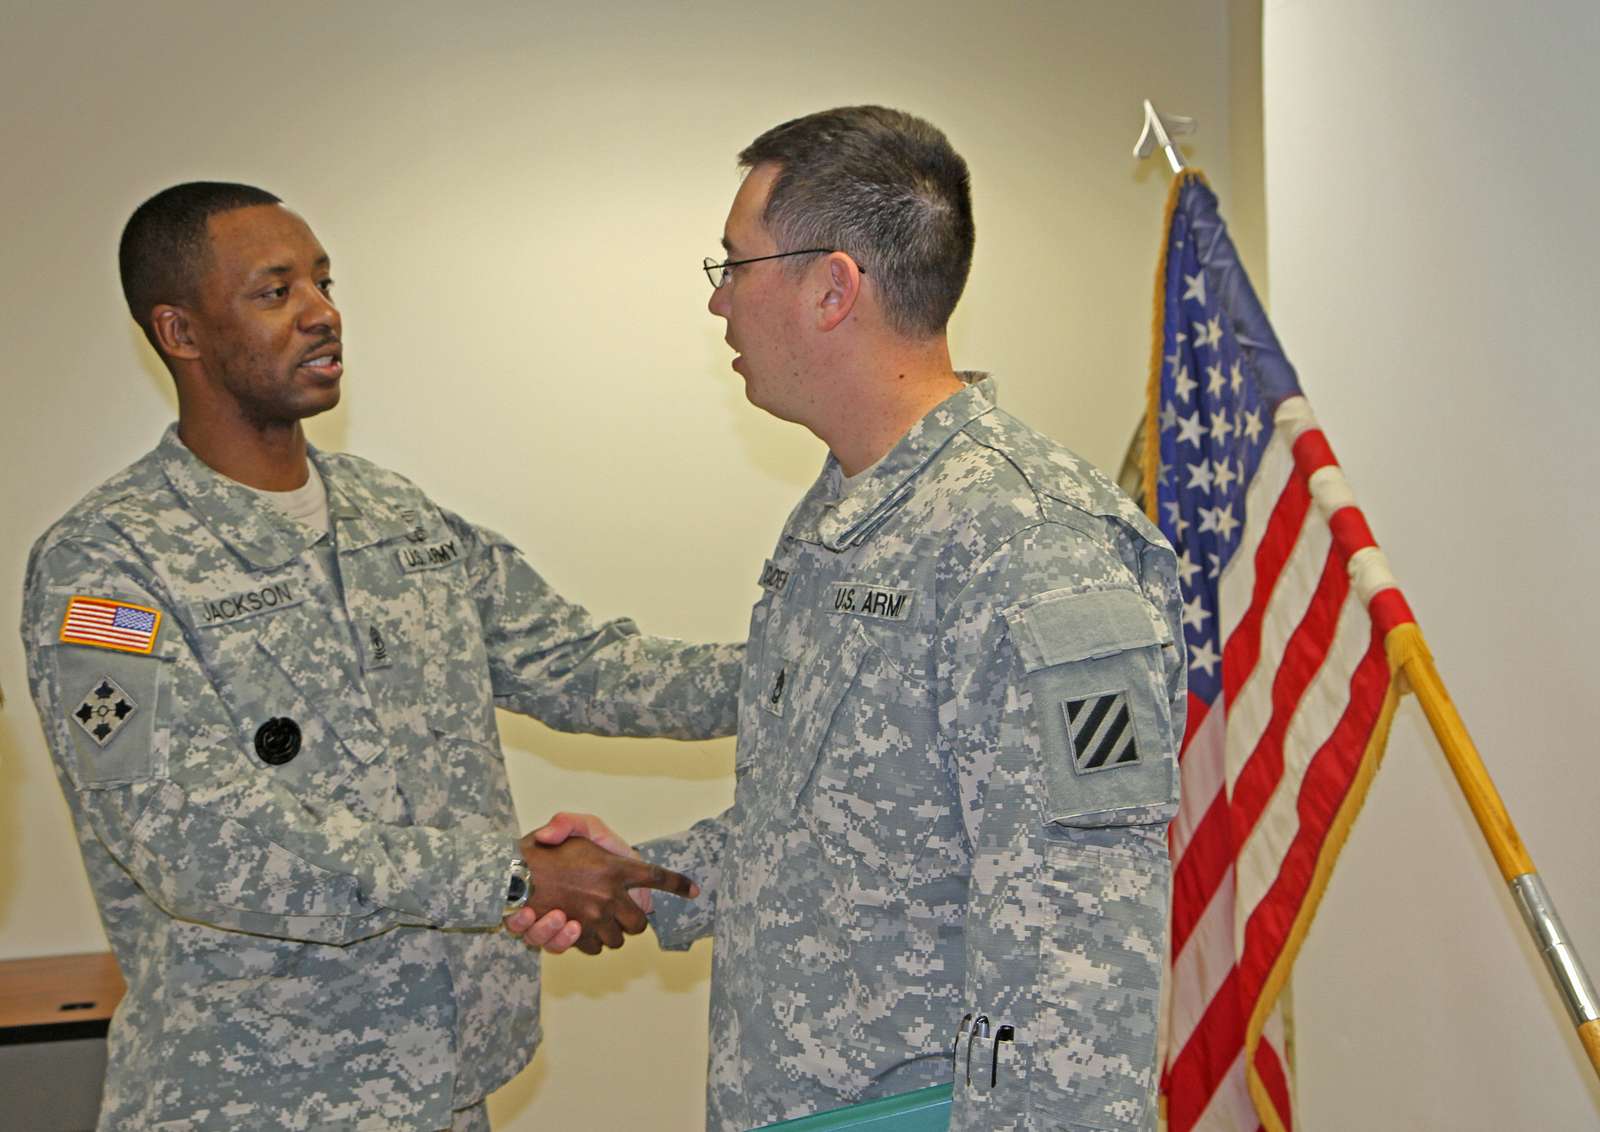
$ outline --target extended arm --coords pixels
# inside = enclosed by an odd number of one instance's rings
[[[251,745],[209,673],[153,584],[101,546],[66,543],[31,563],[23,617],[30,678],[49,745],[77,817],[146,895],[170,915],[231,930],[342,945],[406,923],[456,928],[497,926],[518,844],[503,834],[385,822],[340,801],[337,789],[295,788],[289,779],[299,743],[337,765],[336,738],[318,718],[295,724],[289,745]],[[70,605],[88,595],[108,609],[124,611],[132,635],[110,636],[117,648],[62,637]],[[537,870],[546,872],[542,900],[563,889],[554,876],[561,863],[539,857]],[[643,883],[632,869],[625,883]]]
[[[624,618],[597,625],[585,609],[564,599],[502,537],[447,514],[451,526],[467,547],[473,594],[480,612],[497,705],[536,717],[555,729],[611,735],[654,735],[699,740],[731,734],[736,725],[738,690],[743,653],[743,644],[692,644],[666,638],[642,636],[632,621]]]
[[[646,859],[695,878],[700,890],[699,898],[691,902],[667,895],[657,898],[649,920],[664,950],[686,950],[695,940],[712,935],[722,876],[722,858],[727,839],[730,820],[729,812],[699,821],[686,831],[650,841],[639,846],[639,851]]]

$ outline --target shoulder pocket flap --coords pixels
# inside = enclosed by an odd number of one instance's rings
[[[67,761],[71,777],[80,788],[115,787],[148,780],[163,773],[164,758],[156,748],[158,702],[170,663],[157,654],[145,655],[53,641],[40,651],[40,659],[54,688],[58,718],[46,722],[67,744],[58,751]]]
[[[163,610],[137,589],[98,588],[88,593],[81,589],[50,586],[41,615],[24,627],[34,678],[43,678],[52,688],[53,718],[44,722],[53,749],[78,788],[113,788],[145,781],[164,773],[164,753],[156,748],[158,704],[174,652],[173,639],[182,637]],[[156,615],[154,621],[136,618],[123,625],[114,619],[119,607]],[[96,610],[79,609],[68,619],[75,599],[87,599],[101,606]]]
[[[1021,601],[1004,611],[1013,642],[1027,671],[1119,653],[1134,648],[1171,642],[1170,631],[1154,617],[1146,599],[1131,590],[1113,589],[1094,591],[1053,591]]]

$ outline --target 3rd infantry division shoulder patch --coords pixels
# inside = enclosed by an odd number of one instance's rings
[[[1125,693],[1117,692],[1062,703],[1073,748],[1075,771],[1087,773],[1140,762],[1129,708]]]
[[[161,611],[113,599],[76,595],[69,598],[60,633],[60,640],[65,643],[85,645],[146,655],[152,651],[162,616]]]

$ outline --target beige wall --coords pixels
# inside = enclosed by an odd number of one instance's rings
[[[812,477],[822,452],[812,437],[746,406],[697,264],[716,247],[736,178],[732,154],[763,128],[800,113],[850,101],[880,101],[921,112],[944,127],[974,167],[980,241],[970,289],[952,330],[957,363],[999,372],[1005,403],[1104,466],[1116,468],[1141,406],[1165,168],[1130,160],[1142,97],[1201,119],[1191,150],[1229,200],[1231,119],[1242,98],[1228,65],[1255,66],[1253,44],[1230,33],[1231,3],[822,3],[805,4],[213,3],[10,4],[0,35],[0,200],[6,220],[0,293],[9,410],[0,424],[7,490],[0,494],[0,593],[12,625],[30,540],[88,488],[148,448],[174,410],[167,381],[127,320],[114,279],[114,242],[127,212],[146,195],[176,180],[207,177],[260,182],[302,210],[332,253],[347,335],[346,404],[310,426],[318,444],[356,451],[413,475],[442,502],[513,535],[552,582],[602,615],[634,614],[647,629],[700,639],[742,637],[756,573],[787,510]],[[598,1089],[609,1126],[694,1127],[700,1114],[708,947],[668,957],[647,937],[598,962],[567,956],[549,963],[546,1049],[493,1106],[505,1129],[584,1119]],[[104,943],[27,695],[18,640],[1,635],[0,957],[97,949]],[[558,806],[596,809],[637,839],[675,829],[729,800],[731,745],[577,739],[502,717],[519,811],[530,825]]]
[[[1600,15],[1592,0],[1551,0],[1524,10],[1488,0],[1267,2],[1264,35],[1267,194],[1275,326],[1431,644],[1442,672],[1591,972],[1600,964],[1595,736],[1600,724],[1594,662],[1600,619],[1593,580],[1600,542],[1593,519],[1600,453],[1592,438],[1600,407],[1593,357],[1600,169],[1592,137]],[[1600,1089],[1416,704],[1408,700],[1294,976],[1303,1127],[1316,1131],[1590,1129],[1600,1125]]]

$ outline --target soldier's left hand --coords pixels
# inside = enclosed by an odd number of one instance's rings
[[[582,924],[575,920],[569,920],[562,910],[553,909],[541,917],[531,908],[523,907],[504,919],[506,930],[520,937],[530,949],[547,951],[552,954],[561,954],[576,944],[582,932]]]

